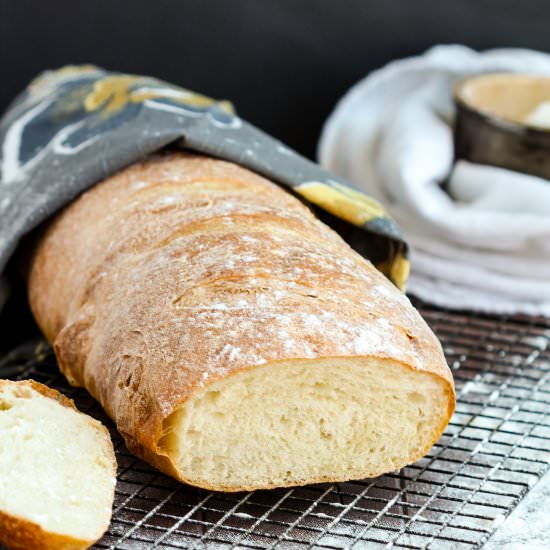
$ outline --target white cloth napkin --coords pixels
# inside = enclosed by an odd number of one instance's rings
[[[443,306],[499,313],[522,313],[550,316],[550,181],[504,169],[473,164],[463,161],[453,164],[452,122],[454,115],[452,89],[457,81],[467,75],[491,71],[516,71],[550,75],[550,56],[529,50],[501,49],[479,53],[462,46],[436,46],[422,56],[396,61],[373,73],[357,84],[345,95],[325,124],[318,148],[320,164],[332,171],[343,176],[381,201],[401,227],[411,246],[411,275],[407,289],[427,301]],[[439,185],[447,179],[448,193]]]

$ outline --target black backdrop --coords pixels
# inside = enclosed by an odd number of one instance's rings
[[[437,43],[461,43],[479,49],[502,46],[520,46],[550,51],[550,0],[0,0],[0,112],[38,71],[71,63],[93,63],[115,70],[153,75],[214,97],[231,99],[242,116],[312,158],[321,126],[339,97],[355,82],[368,72],[392,59],[417,54]],[[9,348],[28,335],[27,329],[33,326],[21,286],[0,314],[0,350]]]
[[[0,110],[4,109],[12,97],[40,70],[65,64],[89,62],[122,71],[154,75],[214,97],[232,99],[240,114],[307,155],[312,156],[321,125],[337,100],[348,87],[371,70],[394,58],[416,54],[437,43],[461,43],[480,49],[498,46],[521,46],[550,51],[550,0],[28,0],[0,0]]]

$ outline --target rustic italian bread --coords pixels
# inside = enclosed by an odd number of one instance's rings
[[[113,448],[108,432],[101,423],[77,411],[72,401],[55,391],[33,381],[14,382],[0,379],[0,543],[12,549],[29,550],[74,550],[88,548],[104,534],[110,522],[116,477],[116,465]]]
[[[72,384],[86,387],[115,421],[130,450],[180,480],[200,487],[231,491],[363,478],[394,470],[420,458],[440,436],[454,409],[454,387],[438,341],[404,295],[291,195],[265,179],[234,164],[186,153],[169,153],[136,164],[92,188],[58,215],[43,232],[32,258],[28,285],[31,308],[46,337],[53,343],[60,367]]]

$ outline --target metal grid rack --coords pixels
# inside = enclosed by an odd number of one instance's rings
[[[58,371],[52,352],[43,344],[30,343],[14,351],[0,360],[0,373],[16,378],[33,378],[57,389],[74,398],[78,407],[103,421],[111,430],[116,449],[119,469],[113,519],[108,533],[95,547],[104,549],[245,548],[347,548],[360,549],[395,548],[466,549],[479,548],[550,465],[550,319],[519,317],[492,317],[445,311],[417,304],[426,319],[442,341],[448,361],[454,373],[458,397],[457,410],[443,436],[425,458],[403,470],[374,479],[352,482],[247,493],[225,494],[196,489],[176,482],[129,454],[113,426],[96,403],[84,391],[71,389]]]

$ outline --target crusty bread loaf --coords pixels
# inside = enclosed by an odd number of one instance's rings
[[[421,457],[440,436],[454,409],[454,384],[438,341],[406,297],[295,198],[271,182],[232,163],[184,153],[170,153],[136,164],[92,188],[57,216],[44,231],[32,259],[28,286],[32,310],[45,335],[54,345],[61,369],[72,384],[87,387],[113,419],[132,451],[178,479],[202,487],[230,491],[362,478],[394,470]]]
[[[110,523],[116,477],[116,465],[113,447],[107,430],[101,423],[76,410],[73,402],[56,391],[33,381],[16,382],[0,379],[0,543],[17,550],[75,550],[88,548],[102,536]]]

